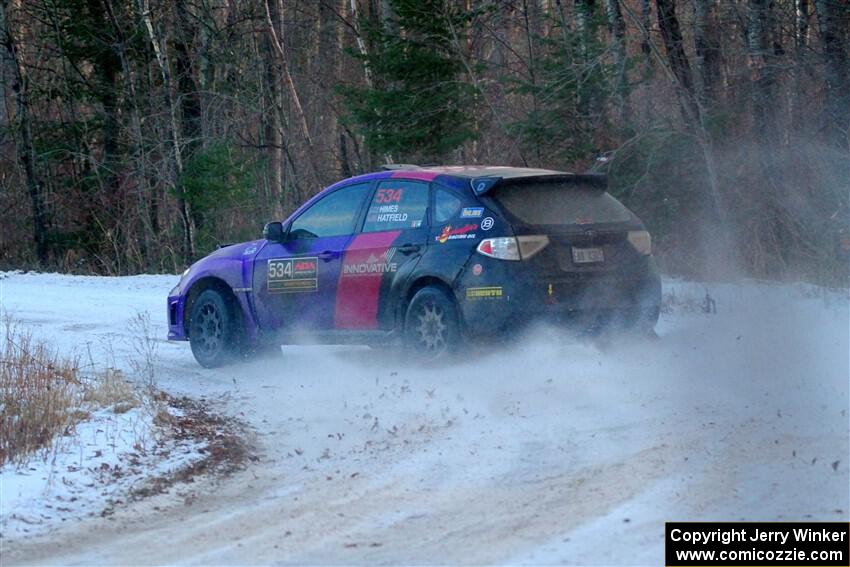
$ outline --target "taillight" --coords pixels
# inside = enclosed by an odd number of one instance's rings
[[[482,240],[477,247],[477,251],[481,254],[490,257],[502,260],[520,260],[519,249],[515,237],[500,237],[498,238],[491,238]]]
[[[511,260],[515,261],[528,259],[535,255],[548,245],[549,241],[548,237],[544,235],[533,235],[531,236],[509,237],[490,238],[482,240],[477,247],[477,251],[481,254],[490,257],[502,260]]]
[[[629,231],[627,238],[636,251],[642,255],[651,255],[651,235],[646,231],[642,230],[640,231]]]

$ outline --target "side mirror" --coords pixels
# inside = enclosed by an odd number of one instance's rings
[[[270,222],[265,225],[263,231],[263,238],[270,241],[277,242],[282,242],[285,237],[282,222]]]

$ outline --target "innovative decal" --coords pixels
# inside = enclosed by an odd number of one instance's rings
[[[461,211],[460,218],[479,218],[483,216],[484,211],[484,207],[464,207]]]
[[[466,293],[466,300],[492,299],[501,299],[503,296],[503,290],[501,286],[495,287],[479,287],[467,288]]]
[[[449,240],[466,239],[473,239],[477,237],[474,231],[478,229],[478,224],[468,224],[453,230],[452,225],[448,225],[443,228],[440,234],[435,237],[435,240],[440,243],[444,243]]]
[[[381,286],[386,274],[394,274],[399,267],[393,260],[395,256],[395,249],[392,245],[401,232],[401,230],[363,233],[356,236],[349,245],[343,260],[343,268],[340,273],[337,285],[334,318],[335,329],[374,329],[378,327],[377,317]]]
[[[361,262],[343,264],[343,276],[358,276],[375,274],[396,273],[398,268],[397,263],[391,261],[397,249],[393,247],[378,255],[371,254],[365,261]]]
[[[281,293],[290,293],[313,292],[318,291],[318,257],[303,257],[301,258],[275,259],[268,259],[267,285],[269,294]]]

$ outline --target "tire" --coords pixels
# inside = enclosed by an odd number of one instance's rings
[[[435,360],[447,357],[461,348],[462,336],[458,313],[454,302],[439,288],[428,286],[418,291],[409,303],[405,317],[405,341],[408,348],[420,358],[424,360]]]
[[[238,350],[238,327],[231,309],[220,291],[212,289],[207,289],[198,296],[191,308],[189,322],[189,339],[193,355],[199,364],[206,368],[214,368],[222,366],[231,362],[236,358]]]

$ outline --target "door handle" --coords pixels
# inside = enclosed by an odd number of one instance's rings
[[[318,254],[318,258],[326,262],[339,257],[339,253],[334,251],[327,250]]]
[[[401,245],[397,250],[402,253],[408,255],[420,251],[421,246],[416,244],[408,244]]]

